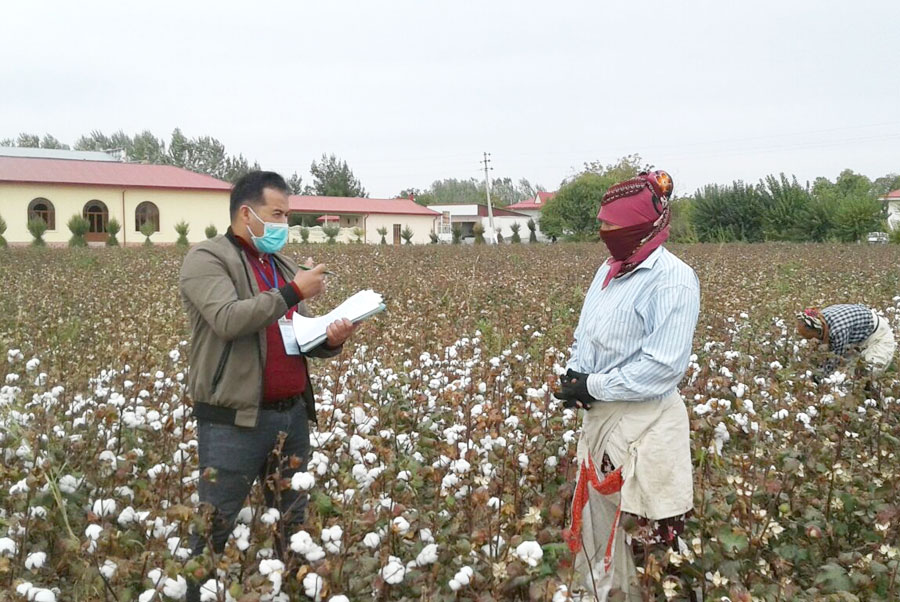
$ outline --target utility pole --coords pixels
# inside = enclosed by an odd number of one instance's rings
[[[488,242],[491,244],[497,244],[496,231],[494,225],[493,214],[490,193],[490,185],[489,170],[492,171],[493,167],[489,167],[491,154],[484,151],[484,156],[483,160],[485,177],[485,185],[490,231],[488,238]]]

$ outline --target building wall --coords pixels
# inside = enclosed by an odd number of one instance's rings
[[[369,214],[364,220],[365,228],[365,242],[375,244],[380,243],[381,237],[376,230],[382,226],[387,229],[386,239],[389,245],[393,242],[393,226],[398,223],[402,230],[407,224],[413,231],[414,235],[411,241],[415,244],[426,244],[431,242],[430,234],[434,229],[437,216]]]
[[[205,239],[205,228],[212,223],[222,235],[229,225],[229,191],[210,191],[143,189],[127,189],[103,187],[0,183],[0,213],[8,227],[5,237],[9,243],[28,243],[33,239],[27,228],[27,209],[33,199],[43,196],[53,204],[55,211],[55,228],[46,232],[43,239],[52,244],[65,244],[72,236],[66,224],[72,215],[82,215],[85,205],[92,200],[101,200],[106,206],[110,217],[118,220],[122,227],[117,237],[120,243],[135,244],[144,242],[144,236],[136,230],[135,210],[140,203],[146,201],[154,203],[159,211],[160,231],[150,237],[154,243],[174,243],[178,236],[173,227],[182,219],[190,225],[188,239],[192,242],[199,242]]]

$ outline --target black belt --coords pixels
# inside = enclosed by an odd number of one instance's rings
[[[295,396],[274,401],[264,401],[260,406],[260,410],[268,410],[282,412],[290,410],[301,400],[302,396],[300,394]]]

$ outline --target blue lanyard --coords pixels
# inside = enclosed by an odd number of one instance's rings
[[[273,256],[269,254],[269,262],[272,269],[274,280],[274,286],[269,280],[265,273],[259,266],[255,266],[255,269],[269,289],[279,288],[278,271],[277,271]]]

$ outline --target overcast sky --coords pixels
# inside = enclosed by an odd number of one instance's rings
[[[147,128],[166,140],[176,126],[189,136],[211,135],[266,168],[308,176],[309,163],[326,151],[345,158],[373,197],[393,196],[405,187],[426,188],[434,179],[478,177],[482,151],[491,151],[495,176],[525,177],[551,190],[587,160],[610,162],[629,152],[671,172],[682,195],[706,183],[756,179],[781,170],[805,180],[821,175],[832,178],[848,167],[874,178],[900,169],[900,2],[828,0],[640,2],[518,0],[250,2],[116,2],[7,2],[0,12],[0,138],[48,131],[67,144],[91,130],[136,132]]]

